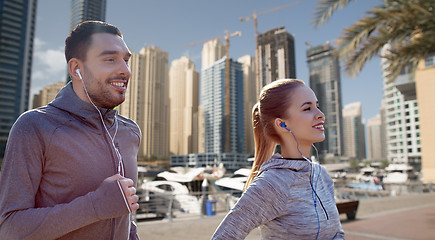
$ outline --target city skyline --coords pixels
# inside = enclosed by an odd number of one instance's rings
[[[119,27],[123,34],[125,40],[132,52],[137,53],[144,46],[156,46],[169,53],[169,64],[173,60],[185,55],[195,62],[196,70],[200,72],[202,45],[182,48],[183,45],[225,35],[224,31],[228,29],[229,32],[241,31],[243,36],[230,39],[230,57],[236,59],[247,54],[254,56],[255,50],[254,28],[252,21],[240,22],[238,18],[252,15],[254,10],[259,13],[296,1],[276,1],[272,2],[258,1],[239,1],[234,3],[229,1],[209,2],[195,0],[179,2],[175,1],[155,2],[145,2],[134,0],[127,3],[108,0],[106,8],[107,12],[106,21]],[[342,30],[356,20],[364,16],[365,12],[381,2],[382,1],[361,1],[353,4],[344,11],[339,11],[322,29],[316,29],[310,24],[316,5],[316,1],[301,2],[291,7],[258,17],[258,32],[262,33],[277,27],[284,26],[289,33],[294,35],[296,55],[296,77],[309,84],[308,69],[305,52],[308,48],[306,42],[313,46],[320,45],[339,37]],[[71,1],[42,0],[38,2],[34,62],[32,74],[32,96],[45,86],[63,80],[66,67],[63,53],[64,41],[69,31]],[[360,75],[353,79],[349,79],[342,70],[342,86],[343,104],[358,101],[362,102],[363,119],[368,119],[378,114],[382,97],[382,78],[379,58],[368,63]]]

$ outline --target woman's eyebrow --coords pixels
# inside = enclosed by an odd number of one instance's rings
[[[305,102],[300,106],[303,107],[305,105],[312,105],[313,103],[309,101]],[[318,101],[316,101],[316,104],[318,104]]]

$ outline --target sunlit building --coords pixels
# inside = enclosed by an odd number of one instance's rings
[[[65,86],[65,82],[58,82],[44,87],[43,89],[39,91],[39,93],[34,95],[33,100],[33,108],[35,108],[47,105],[49,103],[54,100],[59,91]]]
[[[383,134],[383,127],[380,113],[374,117],[369,119],[366,124],[367,132],[368,155],[366,159],[371,160],[374,162],[378,162],[382,160],[386,160],[385,152],[383,151],[383,147],[385,144],[385,137]]]
[[[187,57],[184,56],[172,61],[171,67],[169,71],[169,82],[170,136],[170,154],[182,155],[198,152],[198,116],[199,94],[199,74],[195,69],[195,65],[193,61]]]
[[[133,53],[129,63],[132,73],[129,83],[129,88],[127,91],[126,100],[119,108],[119,114],[129,117],[137,123],[142,133],[142,137],[138,155],[139,161],[153,159],[165,159],[169,160],[169,84],[168,53],[154,46],[141,49],[139,53]]]
[[[202,55],[201,62],[202,60],[201,69],[204,69],[212,65],[218,60],[225,56],[225,46],[219,39],[215,39],[204,43],[202,51]]]
[[[433,137],[435,130],[435,126],[432,122],[435,117],[435,107],[433,106],[435,101],[435,53],[430,53],[418,66],[415,74],[416,84],[416,89],[419,111],[420,130],[421,134],[420,138],[421,142],[422,177],[425,182],[435,182],[435,151],[432,149],[435,145],[435,141]]]
[[[361,102],[356,102],[345,105],[342,111],[343,123],[343,139],[345,143],[343,147],[343,156],[352,159],[357,159],[361,160],[366,158],[365,150],[365,137],[364,126],[362,122]]]

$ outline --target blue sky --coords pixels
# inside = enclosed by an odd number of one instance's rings
[[[107,5],[106,21],[117,26],[124,35],[124,40],[133,52],[138,53],[143,46],[156,46],[169,53],[169,67],[172,60],[188,55],[196,64],[196,70],[200,72],[202,45],[182,48],[183,45],[225,35],[224,30],[231,32],[242,31],[242,37],[234,37],[230,39],[230,55],[234,60],[246,54],[255,55],[255,43],[253,21],[241,22],[238,18],[252,15],[254,10],[258,13],[294,2],[299,2],[290,7],[258,17],[258,31],[261,33],[273,28],[283,26],[295,37],[296,63],[296,72],[297,78],[309,83],[306,55],[307,46],[304,42],[309,42],[313,46],[324,44],[339,37],[343,29],[364,16],[368,10],[381,3],[383,0],[361,0],[336,13],[323,27],[317,29],[311,24],[317,1],[311,0],[288,1],[284,0],[168,0],[151,1],[147,0],[130,0],[126,1],[108,0]],[[71,2],[67,0],[39,0],[37,8],[36,33],[33,65],[32,70],[32,94],[38,92],[42,87],[65,79],[66,69],[64,54],[64,41],[69,32]],[[351,79],[342,71],[341,76],[343,105],[358,101],[362,102],[362,110],[363,118],[368,119],[379,113],[382,97],[382,78],[380,60],[376,58],[371,60],[356,78]]]

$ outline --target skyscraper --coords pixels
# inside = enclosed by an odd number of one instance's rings
[[[29,108],[29,99],[32,59],[33,53],[33,42],[35,30],[35,20],[37,0],[24,0],[20,1],[4,0],[0,2],[0,159],[3,158],[10,129],[18,116]]]
[[[255,58],[249,55],[246,55],[238,58],[238,62],[242,63],[243,77],[243,83],[244,89],[243,93],[244,99],[244,121],[245,129],[246,151],[247,153],[253,155],[255,152],[255,146],[253,133],[252,122],[252,109],[256,102],[258,97],[256,89],[257,89],[256,74]]]
[[[244,122],[243,117],[244,113],[243,108],[243,83],[243,73],[241,64],[232,60],[230,62],[230,87],[225,85],[225,64],[226,56],[216,62],[212,65],[202,70],[201,79],[201,103],[203,107],[204,121],[205,153],[225,153],[227,148],[232,153],[245,153]],[[225,126],[225,90],[227,86],[230,91],[229,108],[230,112],[229,121],[229,126]],[[225,133],[230,132],[229,142],[225,141],[226,138]],[[227,127],[230,131],[225,131]]]
[[[382,140],[385,139],[383,136],[381,115],[379,114],[374,117],[369,119],[366,126],[367,128],[368,150],[368,154],[367,159],[371,160],[375,162],[378,162],[382,160],[384,160],[387,158],[383,155],[383,151],[382,147],[386,143]]]
[[[94,20],[105,21],[106,11],[106,0],[72,0],[71,3],[70,29],[71,32],[79,23],[89,20]]]
[[[278,27],[258,35],[258,46],[259,74],[257,96],[263,86],[275,80],[287,78],[296,78],[295,54],[294,45],[294,37],[286,31],[285,27]]]
[[[419,112],[418,113],[419,106],[416,98],[415,87],[415,76],[406,70],[401,73],[394,82],[389,82],[386,77],[388,73],[386,70],[386,63],[384,59],[381,59],[382,68],[384,79],[383,89],[385,106],[386,143],[387,147],[387,157],[389,162],[400,163],[404,163],[413,166],[418,172],[421,168],[421,146]],[[382,50],[382,52],[388,51],[389,45],[386,45]]]
[[[218,39],[214,39],[207,42],[203,45],[201,62],[202,60],[201,69],[204,69],[212,65],[218,60],[225,56],[225,47],[223,43]]]
[[[357,159],[361,160],[366,158],[365,149],[365,136],[364,127],[362,121],[361,106],[361,102],[356,102],[345,105],[342,111],[343,121],[343,141],[347,144],[343,144],[343,156],[344,156],[350,159]]]
[[[136,121],[142,133],[142,137],[138,155],[140,161],[153,158],[158,159],[168,159],[169,155],[169,88],[168,84],[169,80],[168,57],[168,53],[154,46],[140,49],[139,54],[133,53],[129,63],[132,73],[129,83],[128,95],[126,95],[126,100],[119,108],[119,114],[126,116]]]
[[[169,82],[170,136],[170,154],[183,155],[198,152],[198,119],[199,91],[199,74],[195,69],[195,63],[187,57],[184,56],[172,61],[171,67],[169,71]]]
[[[329,44],[318,46],[307,49],[307,60],[309,71],[310,86],[318,98],[320,108],[325,115],[325,133],[326,137],[324,141],[316,144],[319,154],[320,160],[324,162],[326,156],[341,156],[343,151],[342,114],[341,86],[340,71],[340,67],[337,54],[335,53],[334,48]]]
[[[58,82],[44,87],[43,89],[39,91],[39,93],[34,95],[33,100],[33,108],[35,108],[47,105],[49,103],[54,100],[59,91],[66,85],[62,82]]]
[[[82,22],[89,20],[105,21],[106,11],[106,0],[72,0],[71,3],[70,27],[71,32],[76,26]],[[67,69],[66,78],[66,84],[71,80]]]
[[[435,53],[431,53],[426,56],[424,60],[420,62],[415,73],[416,79],[416,90],[419,107],[419,111],[421,132],[421,151],[423,180],[426,182],[435,182],[435,152],[431,149],[435,145],[435,141],[432,134],[435,133],[435,127],[432,121],[435,117],[435,108],[432,106],[435,101],[435,81],[433,81],[433,77],[435,74]]]

